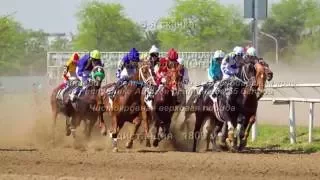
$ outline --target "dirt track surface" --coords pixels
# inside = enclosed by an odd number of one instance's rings
[[[82,179],[79,177],[90,179],[225,179],[229,178],[254,179],[320,179],[320,154],[312,154],[308,155],[296,154],[248,154],[214,153],[210,152],[204,153],[164,152],[122,152],[115,153],[104,151],[81,151],[73,149],[61,148],[56,149],[31,151],[0,151],[0,179],[7,179],[14,177],[20,180],[22,176],[15,175],[37,175],[32,178],[45,179],[63,177],[73,177],[73,179]]]

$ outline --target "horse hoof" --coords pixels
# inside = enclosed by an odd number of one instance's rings
[[[118,148],[114,147],[116,148],[113,148],[113,152],[118,152]]]
[[[159,140],[154,140],[153,145],[155,147],[157,147],[159,143]]]
[[[133,142],[127,142],[126,145],[127,150],[128,149],[132,148]]]

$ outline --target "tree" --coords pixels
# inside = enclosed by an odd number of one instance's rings
[[[229,48],[237,44],[241,44],[245,38],[244,34],[246,29],[234,8],[230,7],[226,7],[213,0],[176,0],[176,6],[172,9],[170,15],[167,17],[160,20],[160,29],[158,37],[161,42],[161,46],[167,48],[174,47],[188,51],[202,51],[211,50],[214,48]]]
[[[72,49],[71,45],[71,41],[69,39],[62,37],[56,37],[50,44],[50,51],[67,51]]]
[[[5,17],[0,17],[0,40],[1,38],[0,45],[0,73],[2,74],[6,73],[19,72],[20,65],[20,61],[19,60],[23,57],[25,46],[25,42],[26,38],[24,32],[24,31],[21,25],[10,17],[8,16],[3,16]]]
[[[85,50],[90,50],[94,48],[103,51],[112,51],[127,50],[138,45],[143,40],[141,31],[141,27],[125,16],[123,12],[123,8],[120,4],[110,3],[106,3],[94,1],[84,4],[83,8],[77,13],[77,17],[80,23],[78,27],[79,32],[75,38],[74,46],[78,49]]]
[[[271,15],[264,23],[262,27],[262,31],[271,34],[276,37],[279,41],[279,48],[284,50],[282,52],[290,52],[290,54],[294,54],[295,50],[295,46],[305,39],[301,36],[306,29],[310,29],[319,24],[320,20],[319,15],[320,15],[319,4],[316,0],[283,0],[278,3],[273,5],[271,11]],[[268,51],[270,48],[274,48],[274,45],[268,40],[264,38],[262,43],[265,47],[264,51]]]

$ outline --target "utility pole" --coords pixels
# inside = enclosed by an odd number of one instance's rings
[[[257,5],[258,5],[258,0],[253,0],[253,11],[254,9],[253,14],[254,14],[253,21],[253,46],[255,47],[258,58],[259,57],[259,53],[258,38],[259,33],[258,24],[258,13],[259,13]]]
[[[253,46],[256,48],[257,56],[259,56],[258,36],[259,34],[258,24],[258,20],[262,20],[267,18],[268,0],[244,0],[244,18],[248,18],[252,19],[252,38]],[[252,129],[252,141],[255,141],[257,136],[257,119],[256,117],[256,122],[253,124]],[[257,113],[256,116],[257,118]]]

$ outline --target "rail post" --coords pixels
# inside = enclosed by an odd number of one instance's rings
[[[295,144],[296,142],[296,132],[295,117],[295,102],[292,100],[290,100],[289,107],[289,118],[290,134],[290,144]]]
[[[257,119],[257,114],[256,112],[256,117],[255,122],[252,126],[252,133],[251,131],[252,135],[252,142],[256,141],[257,135],[258,134],[257,129],[257,123],[258,117]]]
[[[315,103],[311,102],[309,108],[309,133],[308,142],[311,143],[312,141],[312,132],[314,120],[314,104]]]

